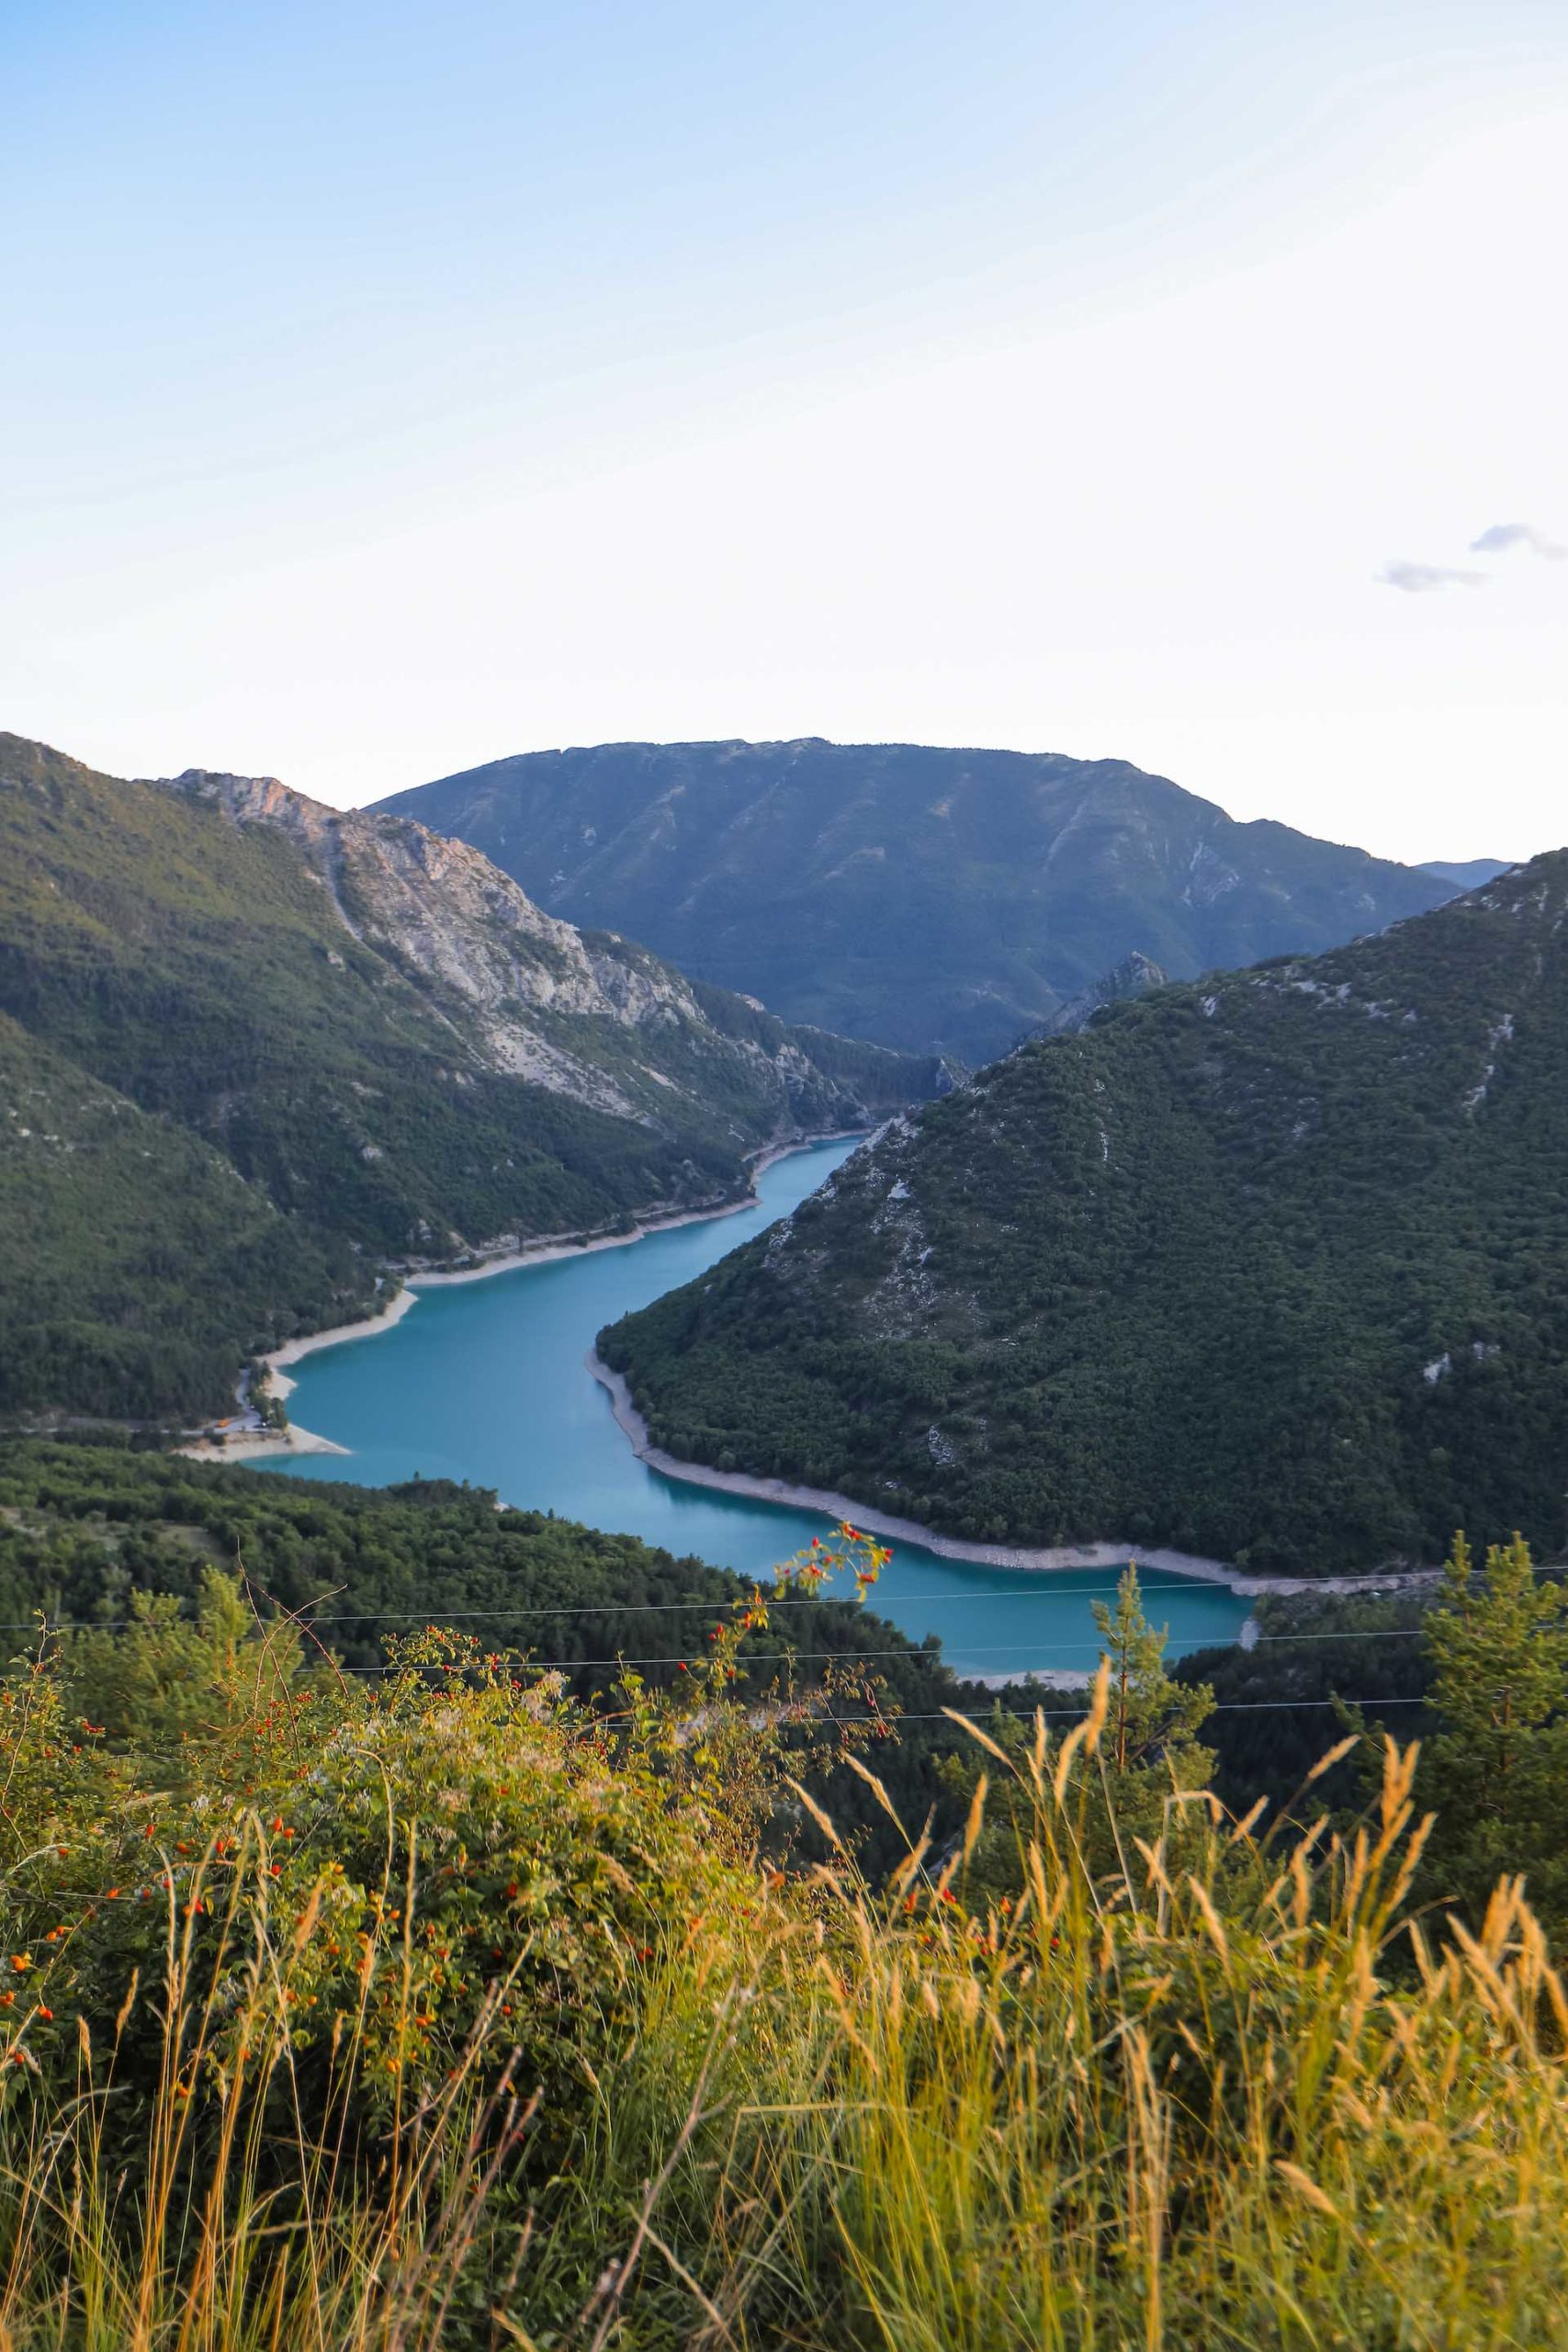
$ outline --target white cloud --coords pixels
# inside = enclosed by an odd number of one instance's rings
[[[1453,586],[1477,588],[1488,584],[1489,575],[1482,571],[1401,560],[1388,562],[1378,576],[1380,582],[1412,594],[1422,594]]]
[[[1532,526],[1520,523],[1492,525],[1469,544],[1472,553],[1500,554],[1523,546],[1539,556],[1552,560],[1568,559],[1568,548],[1551,540]]]

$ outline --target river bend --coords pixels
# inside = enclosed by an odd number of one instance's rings
[[[759,1176],[759,1203],[734,1215],[651,1233],[626,1245],[522,1267],[476,1282],[421,1288],[414,1310],[375,1339],[322,1349],[292,1366],[291,1418],[348,1450],[347,1455],[295,1456],[275,1465],[291,1475],[382,1486],[423,1474],[493,1487],[503,1501],[578,1520],[746,1573],[762,1574],[826,1528],[818,1514],[707,1490],[662,1476],[637,1459],[583,1361],[602,1327],[687,1281],[795,1206],[854,1148],[843,1140],[808,1148],[775,1161]],[[1090,1602],[1113,1593],[1114,1569],[1028,1572],[946,1560],[913,1544],[898,1544],[873,1605],[916,1641],[934,1633],[959,1672],[995,1676],[1091,1667],[1098,1652]],[[1170,1624],[1172,1654],[1235,1637],[1248,1604],[1224,1587],[1151,1571],[1144,1578],[1151,1620]]]

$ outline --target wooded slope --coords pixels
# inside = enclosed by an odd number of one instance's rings
[[[1442,1554],[1453,1528],[1562,1542],[1568,1438],[1568,852],[1511,871],[1466,899],[1329,955],[1169,988],[1107,1009],[1083,1032],[1027,1046],[953,1097],[899,1122],[772,1233],[604,1336],[603,1352],[627,1374],[658,1442],[680,1455],[835,1487],[952,1532],[1022,1545],[1092,1538],[1168,1544],[1263,1569],[1325,1571]]]

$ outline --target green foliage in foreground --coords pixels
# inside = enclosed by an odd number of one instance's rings
[[[1562,1834],[1568,1816],[1568,1583],[1539,1579],[1523,1541],[1491,1548],[1479,1578],[1462,1535],[1449,1563],[1441,1597],[1426,1620],[1425,1644],[1433,1669],[1431,1698],[1440,1728],[1427,1746],[1417,1793],[1440,1815],[1442,1879],[1474,1909],[1504,1871],[1524,1874],[1538,1911],[1551,1923],[1568,1921],[1568,1860]]]
[[[1175,1777],[1137,1835],[1116,1836],[1127,1772],[1158,1770],[1133,1748],[1152,1659],[1121,1713],[1107,1668],[1085,1721],[1005,1749],[982,1735],[965,1834],[942,1854],[917,1835],[888,1881],[871,1883],[845,1853],[805,1876],[761,1861],[758,1831],[788,1792],[769,1728],[722,1702],[723,1667],[684,1704],[594,1708],[452,1637],[422,1636],[378,1683],[310,1666],[292,1627],[249,1619],[233,1588],[210,1575],[194,1624],[142,1620],[130,1665],[105,1634],[14,1668],[0,1690],[0,2338],[10,2352],[385,2352],[509,2346],[931,2352],[1439,2346],[1494,2352],[1568,2343],[1568,2004],[1517,1887],[1497,1894],[1474,1932],[1410,1917],[1423,1837],[1413,1808],[1414,1756],[1389,1748],[1365,1819],[1297,1841],[1237,1826]],[[1013,1891],[998,1894],[982,1861],[995,1817],[1007,1819]]]
[[[1353,1703],[1358,1719],[1405,1744],[1427,1738],[1433,1719],[1427,1700],[1433,1674],[1423,1634],[1436,1589],[1429,1583],[1393,1591],[1344,1595],[1314,1591],[1264,1597],[1254,1607],[1258,1637],[1256,1646],[1211,1647],[1188,1654],[1172,1667],[1173,1679],[1211,1688],[1218,1710],[1204,1725],[1203,1739],[1216,1753],[1213,1786],[1227,1804],[1243,1813],[1259,1795],[1277,1812],[1291,1806],[1321,1753],[1345,1721],[1345,1708]],[[1354,1767],[1348,1763],[1314,1787],[1337,1805],[1352,1803],[1357,1787]]]
[[[491,1491],[429,1480],[384,1490],[302,1480],[120,1446],[0,1440],[0,1657],[17,1647],[38,1623],[123,1625],[139,1592],[175,1603],[187,1619],[212,1568],[244,1579],[255,1607],[295,1613],[355,1673],[382,1666],[389,1637],[446,1621],[476,1634],[486,1646],[526,1653],[537,1665],[560,1668],[574,1696],[604,1693],[629,1667],[651,1691],[675,1690],[699,1664],[710,1628],[747,1588],[704,1562],[532,1510],[497,1510]],[[987,1706],[991,1694],[952,1675],[935,1641],[917,1648],[895,1626],[845,1600],[803,1589],[746,1636],[736,1657],[734,1696],[760,1701],[781,1687],[835,1690],[839,1714],[913,1716],[886,1764],[902,1805],[919,1819],[932,1806],[944,1831],[963,1818],[938,1770],[958,1736],[939,1710]],[[857,1781],[833,1800],[875,1860],[893,1859],[886,1823]]]
[[[1320,958],[1222,976],[1110,1008],[1086,1033],[1027,1046],[858,1152],[786,1224],[601,1336],[600,1352],[626,1376],[656,1442],[678,1456],[831,1488],[963,1536],[1027,1545],[1091,1539],[1175,1546],[1272,1573],[1314,1573],[1439,1557],[1456,1524],[1499,1542],[1518,1527],[1540,1550],[1561,1543],[1568,1442],[1568,853],[1553,853],[1456,903]]]

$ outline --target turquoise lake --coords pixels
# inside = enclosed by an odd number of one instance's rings
[[[316,1351],[293,1366],[289,1414],[300,1426],[349,1449],[347,1456],[303,1455],[276,1465],[293,1475],[380,1487],[423,1474],[494,1487],[503,1501],[566,1516],[743,1572],[762,1574],[829,1524],[822,1516],[705,1490],[657,1474],[637,1459],[583,1360],[603,1326],[687,1281],[787,1212],[825,1180],[853,1146],[840,1142],[809,1148],[775,1162],[760,1176],[760,1204],[732,1215],[469,1283],[424,1288],[404,1319],[384,1333]],[[1114,1569],[1031,1573],[953,1562],[913,1544],[899,1544],[872,1599],[874,1608],[917,1641],[934,1632],[959,1672],[993,1675],[1092,1666],[1098,1651],[1090,1602],[1114,1592]],[[1235,1637],[1248,1605],[1224,1589],[1152,1570],[1143,1577],[1151,1621],[1170,1625],[1171,1654]]]

